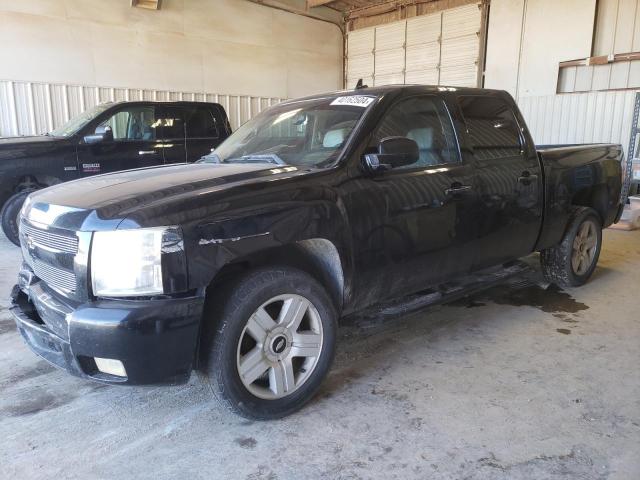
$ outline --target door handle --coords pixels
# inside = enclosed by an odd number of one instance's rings
[[[146,151],[142,150],[137,153],[140,155],[144,155],[157,154],[158,152],[154,150]]]
[[[445,189],[445,194],[449,195],[462,193],[465,192],[472,190],[473,187],[470,185],[453,184],[450,188]]]

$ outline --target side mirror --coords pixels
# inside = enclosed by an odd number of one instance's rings
[[[94,134],[84,136],[84,142],[88,144],[94,144],[106,141],[113,141],[113,134],[112,130],[110,126],[100,125],[96,129]]]
[[[387,170],[413,164],[419,160],[419,149],[418,145],[414,140],[404,137],[388,137],[381,140],[378,145],[378,153],[365,154],[363,160],[366,169],[372,172]]]

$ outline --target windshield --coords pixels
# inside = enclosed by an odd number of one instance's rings
[[[81,113],[64,124],[50,132],[50,136],[63,137],[67,137],[75,134],[97,116],[112,106],[112,104],[105,103],[103,104],[97,105]]]
[[[306,167],[324,167],[335,161],[343,146],[369,105],[374,102],[374,97],[353,95],[300,101],[274,106],[244,124],[211,154],[203,158],[201,162],[220,163],[270,163]]]

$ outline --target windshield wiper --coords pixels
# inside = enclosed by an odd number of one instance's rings
[[[267,154],[260,154],[244,155],[240,157],[228,159],[224,160],[224,163],[272,163],[278,165],[287,165],[277,154],[273,153]]]
[[[196,163],[213,163],[218,164],[222,163],[222,162],[220,158],[217,154],[212,152],[206,155],[205,155],[195,162]]]

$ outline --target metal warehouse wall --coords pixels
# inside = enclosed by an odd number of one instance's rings
[[[492,0],[490,9],[485,72],[485,87],[508,90],[515,97],[548,95],[556,93],[560,61],[589,57],[591,50],[595,17],[595,0]]]
[[[602,142],[607,143],[621,143],[626,152],[629,142],[636,91],[628,90],[626,91],[608,91],[529,97],[520,99],[519,106],[537,144],[580,143]]]
[[[60,84],[0,81],[0,136],[31,135],[41,134],[61,125],[76,115],[99,103],[109,101],[142,100],[175,101],[181,100],[218,102],[225,107],[234,130],[254,115],[274,104],[279,103],[283,99],[275,97],[261,97],[208,93],[156,90],[137,88],[114,88]]]
[[[192,91],[201,96],[212,93],[230,97],[232,119],[236,115],[238,124],[249,109],[249,96],[259,103],[259,98],[290,98],[341,88],[343,80],[343,36],[337,25],[242,0],[162,0],[160,11],[132,8],[130,0],[32,0],[28,1],[0,1],[0,80],[13,82],[18,95],[22,95],[23,82],[33,82],[37,113],[39,82],[67,86],[67,97],[72,98],[77,85],[88,86],[83,97],[87,106],[91,103],[95,84],[102,92],[100,99],[118,98],[136,94],[140,89],[179,98],[181,92],[190,98]],[[11,102],[6,101],[7,82],[3,82],[4,99],[0,105],[3,135],[9,127],[12,133],[16,131]],[[65,105],[55,87],[53,91],[52,124],[56,126],[60,115],[65,116]],[[29,105],[28,92],[15,100],[18,111],[25,100]],[[17,131],[30,132],[19,115]],[[238,114],[233,103],[238,96],[242,105]],[[30,122],[40,132],[39,119]],[[77,110],[72,103],[68,109],[71,114]],[[21,111],[27,119],[31,116]]]

